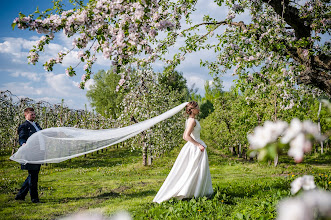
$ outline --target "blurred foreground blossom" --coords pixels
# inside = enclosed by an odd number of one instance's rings
[[[289,143],[290,147],[290,150],[288,151],[288,155],[294,158],[296,162],[301,162],[305,153],[310,152],[312,148],[312,144],[311,139],[314,139],[318,141],[322,141],[324,138],[320,133],[318,127],[318,125],[313,123],[309,121],[300,122],[300,120],[295,118],[291,122],[291,123],[284,136],[282,137],[281,142],[285,144]]]
[[[325,137],[321,135],[317,125],[308,120],[303,122],[296,118],[291,121],[290,126],[286,122],[280,121],[275,122],[267,121],[265,122],[264,126],[259,126],[254,129],[254,133],[248,135],[248,140],[250,144],[250,148],[254,150],[259,150],[263,156],[258,158],[262,159],[268,156],[268,152],[277,152],[279,147],[284,147],[284,145],[289,145],[288,155],[294,158],[295,162],[301,162],[303,159],[304,153],[311,151],[312,147],[312,140],[321,141],[325,139]],[[281,136],[281,143],[276,144]],[[269,145],[269,150],[265,150],[265,147]],[[270,150],[270,149],[275,148],[277,149]],[[274,145],[270,147],[270,144]],[[271,157],[275,157],[272,154]]]
[[[286,199],[280,202],[278,206],[278,213],[277,220],[311,220],[324,218],[329,220],[331,217],[331,192],[319,190],[311,190],[305,192],[298,197]]]
[[[99,212],[86,212],[78,213],[59,219],[62,220],[132,220],[132,218],[130,214],[128,212],[124,211],[121,211],[116,213],[110,217],[106,216]]]
[[[301,188],[304,190],[310,190],[316,188],[316,186],[314,182],[314,177],[310,175],[305,175],[302,177],[296,178],[291,184],[291,192],[292,194],[296,194]]]
[[[285,130],[288,126],[289,125],[285,122],[281,121],[276,122],[266,121],[264,125],[265,126],[259,126],[254,129],[254,134],[249,134],[248,137],[248,141],[250,142],[252,150],[253,149],[259,149],[264,147],[268,144],[277,141],[277,140],[281,134],[282,135]]]

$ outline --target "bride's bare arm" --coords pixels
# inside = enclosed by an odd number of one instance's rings
[[[187,125],[183,135],[183,139],[190,142],[199,147],[201,151],[205,151],[203,150],[205,149],[203,145],[202,145],[196,141],[190,136],[196,124],[195,120],[193,119],[189,119],[187,123]]]

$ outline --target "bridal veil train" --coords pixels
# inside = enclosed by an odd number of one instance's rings
[[[19,148],[17,152],[10,157],[10,159],[23,164],[29,163],[31,164],[58,163],[65,160],[76,157],[102,149],[126,140],[136,135],[158,123],[174,115],[183,109],[187,102],[180,105],[160,115],[142,122],[125,127],[112,129],[91,130],[68,127],[57,127],[45,129],[35,133],[29,138],[25,145]]]

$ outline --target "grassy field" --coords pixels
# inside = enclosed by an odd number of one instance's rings
[[[306,174],[314,175],[317,186],[329,190],[331,186],[330,172],[331,168],[330,162],[331,158],[330,152],[321,156],[316,154],[305,158],[304,163],[298,164],[293,163],[291,159],[285,157],[280,158],[280,163],[278,167],[274,167],[265,163],[259,163],[221,155],[219,151],[208,147],[208,152],[213,185],[215,193],[212,198],[203,198],[180,201],[174,199],[159,205],[151,202],[165,179],[173,164],[180,149],[180,146],[167,155],[155,160],[152,166],[145,167],[141,165],[141,155],[139,151],[132,152],[127,149],[109,149],[101,153],[73,159],[57,164],[42,166],[39,182],[39,192],[41,203],[37,204],[31,203],[29,195],[25,201],[15,201],[14,197],[27,175],[27,171],[19,170],[19,164],[8,159],[10,155],[0,156],[1,164],[0,177],[0,219],[55,219],[81,211],[100,211],[109,216],[120,210],[128,210],[134,219],[256,219],[272,219],[276,217],[276,204],[283,198],[290,196],[290,184],[296,177]]]

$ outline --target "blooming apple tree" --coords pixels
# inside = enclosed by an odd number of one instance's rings
[[[186,90],[173,90],[160,83],[159,75],[154,73],[151,69],[144,68],[133,70],[129,69],[130,73],[122,73],[120,84],[117,88],[118,92],[127,91],[120,105],[122,110],[121,114],[117,119],[118,123],[124,126],[150,119],[163,113],[183,103],[187,95]],[[128,140],[129,144],[133,149],[141,147],[143,160],[143,165],[148,165],[147,158],[157,157],[179,145],[182,141],[182,135],[185,127],[185,115],[179,113],[159,123],[142,133],[142,135],[138,135]]]
[[[196,10],[197,0],[179,0],[175,1],[165,0],[144,0],[140,1],[128,0],[90,0],[86,5],[82,3],[78,4],[71,10],[64,10],[59,4],[55,4],[55,10],[42,13],[37,12],[28,16],[22,14],[14,20],[13,25],[21,29],[27,29],[44,34],[30,52],[29,57],[29,62],[35,64],[44,48],[54,37],[54,33],[61,31],[68,37],[73,37],[73,49],[77,49],[80,60],[84,63],[85,74],[82,78],[81,88],[90,77],[93,65],[96,61],[96,53],[100,52],[117,68],[124,68],[129,64],[134,62],[142,67],[159,59],[175,67],[184,59],[186,54],[206,49],[216,51],[216,61],[201,60],[201,64],[209,67],[211,73],[221,73],[235,67],[234,73],[240,76],[246,76],[254,66],[258,67],[258,73],[269,78],[275,70],[283,73],[279,80],[293,78],[295,82],[316,87],[330,95],[331,91],[330,59],[331,43],[324,40],[330,36],[330,4],[322,0],[300,1],[276,0],[214,0],[217,6],[228,6],[228,14],[225,19],[213,18],[206,14],[200,23],[193,24],[191,19],[192,12]],[[44,64],[46,70],[51,70],[55,64],[61,63],[63,59],[70,51],[60,51],[57,57],[51,59]],[[169,61],[165,55],[171,47],[182,37],[186,43],[180,47],[178,52]],[[243,13],[249,13],[250,21],[237,21],[236,16]],[[69,66],[65,72],[70,76],[76,74],[75,67]],[[227,27],[224,33],[215,34],[222,25]],[[212,43],[207,40],[211,38],[215,39]]]

